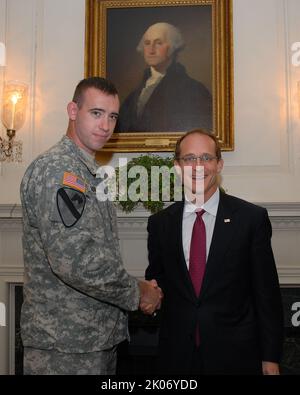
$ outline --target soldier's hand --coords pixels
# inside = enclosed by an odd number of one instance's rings
[[[262,367],[263,375],[278,375],[280,374],[279,365],[280,364],[272,362],[264,361],[262,363]]]

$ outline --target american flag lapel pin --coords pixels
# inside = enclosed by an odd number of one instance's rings
[[[232,221],[228,218],[226,218],[225,220],[224,218],[224,223],[229,223]]]

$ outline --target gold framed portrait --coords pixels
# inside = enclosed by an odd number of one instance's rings
[[[164,152],[173,151],[177,139],[186,131],[198,128],[209,130],[217,136],[224,151],[234,150],[233,111],[233,57],[232,34],[232,0],[86,0],[85,76],[101,76],[110,79],[117,87],[120,99],[120,110],[119,119],[113,136],[105,146],[104,150],[114,152]]]

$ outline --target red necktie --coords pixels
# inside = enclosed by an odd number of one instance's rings
[[[205,210],[200,211],[196,212],[197,217],[194,223],[192,234],[190,249],[189,271],[196,295],[198,298],[200,293],[200,292],[205,271],[206,261],[206,231],[204,222],[202,216]],[[198,347],[200,342],[199,335],[199,326],[197,322],[195,338],[196,346]]]
[[[206,231],[204,222],[202,216],[205,210],[200,211],[196,212],[197,217],[194,223],[192,235],[190,248],[189,271],[194,288],[197,297],[199,296],[204,275],[206,262]]]

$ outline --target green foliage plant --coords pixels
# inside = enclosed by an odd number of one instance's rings
[[[163,158],[157,155],[152,154],[148,155],[142,155],[132,159],[127,162],[127,169],[124,173],[124,169],[116,168],[116,177],[117,185],[127,185],[127,191],[119,191],[117,195],[117,200],[119,205],[124,212],[129,213],[133,211],[140,203],[144,206],[144,208],[152,213],[155,213],[163,209],[165,204],[164,195],[167,192],[161,176],[159,177],[158,194],[159,199],[151,200],[151,170],[154,166],[160,168],[165,167],[169,169],[173,168],[173,158],[169,157],[167,158]],[[135,201],[131,200],[127,193],[131,185],[136,182],[137,178],[128,177],[129,170],[135,166],[142,166],[147,172],[147,179],[144,179],[141,175],[140,180],[141,183],[147,183],[147,196],[141,196],[141,199]],[[170,175],[169,191],[170,201],[174,201],[174,193],[175,175],[172,171]],[[128,178],[126,183],[124,177]]]

